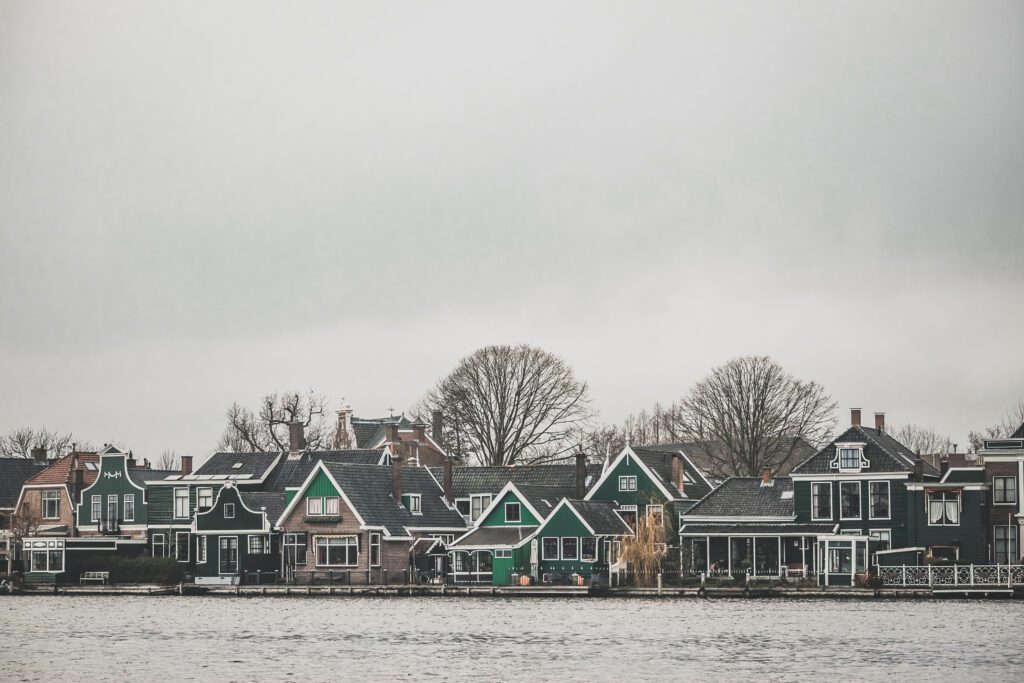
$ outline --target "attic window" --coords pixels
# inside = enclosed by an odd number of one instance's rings
[[[793,496],[794,492],[790,490],[788,491],[783,491],[781,494],[781,500],[789,500],[793,499]]]
[[[97,467],[96,463],[90,462],[86,462],[85,465],[86,469],[92,471],[96,471]]]
[[[864,458],[864,448],[866,444],[862,443],[837,443],[835,446],[835,454],[830,463],[830,469],[837,469],[841,472],[859,472],[866,468],[870,467],[870,463]]]
[[[234,469],[240,469],[244,466],[242,462],[237,462],[232,465],[233,470]]]

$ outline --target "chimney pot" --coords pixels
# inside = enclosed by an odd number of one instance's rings
[[[292,452],[296,452],[304,450],[306,446],[304,435],[304,424],[300,421],[294,421],[289,424],[289,447]]]
[[[861,426],[861,414],[862,412],[860,408],[851,408],[851,426]]]
[[[885,428],[885,412],[876,412],[874,418],[875,416],[875,429],[880,432],[884,432]]]
[[[193,457],[184,455],[180,459],[181,469],[181,473],[184,477],[184,475],[188,475],[192,473]]]
[[[31,448],[31,455],[33,459],[38,464],[45,464],[48,458],[47,449],[42,447]]]

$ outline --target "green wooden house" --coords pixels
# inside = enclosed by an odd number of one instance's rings
[[[196,513],[190,530],[195,539],[194,558],[196,584],[222,584],[235,585],[245,583],[276,582],[280,574],[281,562],[281,549],[278,535],[274,530],[274,522],[284,509],[284,493],[244,491],[232,482],[226,482],[220,489],[211,507]]]
[[[508,482],[479,517],[474,528],[448,546],[452,580],[458,583],[490,583],[494,585],[508,585],[531,581],[531,576],[536,576],[535,567],[531,565],[530,541],[537,529],[563,498],[572,494],[574,487],[541,486],[518,485]]]
[[[531,572],[541,584],[564,583],[582,585],[599,583],[608,585],[610,572],[616,569],[619,544],[622,538],[632,534],[632,527],[617,513],[617,503],[605,501],[562,499],[537,530],[530,541]]]
[[[173,473],[166,471],[137,467],[130,453],[125,453],[110,445],[99,453],[98,471],[95,480],[80,491],[76,505],[76,528],[81,536],[109,535],[145,539],[148,526],[148,512],[150,508],[147,495],[147,484],[152,481],[160,480]]]

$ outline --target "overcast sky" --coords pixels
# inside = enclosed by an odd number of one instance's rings
[[[1024,8],[1020,2],[568,3],[58,3],[2,1],[0,20],[0,429],[43,424],[98,442],[118,440],[148,458],[167,448],[205,458],[221,434],[226,407],[277,390],[315,388],[367,417],[405,408],[462,356],[484,344],[527,342],[560,354],[591,384],[594,405],[608,422],[677,397],[712,367],[740,354],[770,354],[795,376],[822,382],[846,412],[851,405],[935,428],[965,445],[967,431],[996,421],[1024,394]]]

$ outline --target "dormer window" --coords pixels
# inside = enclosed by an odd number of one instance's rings
[[[841,472],[859,472],[871,465],[864,457],[864,444],[860,443],[838,443],[836,446],[836,454],[829,465],[833,469],[837,469]]]

